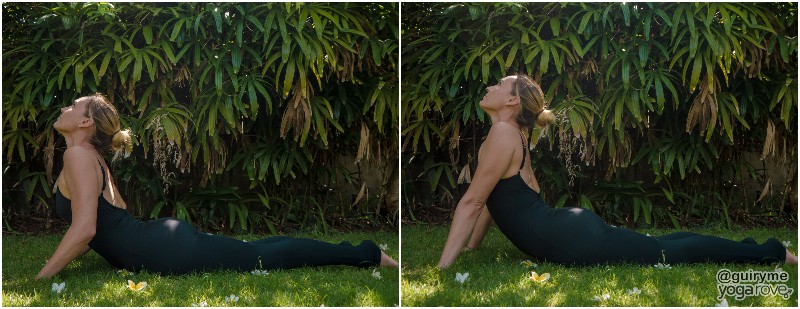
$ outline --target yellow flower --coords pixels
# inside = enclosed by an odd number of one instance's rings
[[[136,291],[140,291],[144,289],[147,285],[147,282],[134,283],[132,280],[128,280],[127,283],[127,287],[131,290]]]
[[[531,279],[534,281],[539,282],[543,282],[547,281],[550,277],[550,274],[548,273],[543,273],[542,275],[538,275],[537,272],[533,271],[531,273]]]

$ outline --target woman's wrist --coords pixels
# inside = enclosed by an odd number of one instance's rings
[[[41,269],[39,273],[36,275],[35,280],[37,281],[43,278],[48,278],[51,276],[46,275],[46,272],[44,267],[43,269]]]

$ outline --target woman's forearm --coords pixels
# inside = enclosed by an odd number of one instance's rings
[[[68,230],[51,258],[47,262],[37,275],[36,280],[43,278],[50,278],[59,272],[67,265],[76,258],[87,252],[88,244],[94,236],[94,230],[76,228],[73,224]]]
[[[489,212],[487,207],[484,205],[473,230],[467,247],[470,249],[475,249],[480,245],[484,238],[492,222],[492,218]]]
[[[77,258],[80,258],[81,257],[90,251],[91,249],[88,245],[88,243],[85,247],[80,253]]]
[[[463,246],[466,242],[472,233],[481,210],[482,203],[468,200],[462,198],[455,212],[454,216],[446,243],[442,252],[438,266],[441,268],[445,268],[449,266],[454,262]]]

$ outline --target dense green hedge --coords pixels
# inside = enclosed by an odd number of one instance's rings
[[[169,215],[188,219],[204,227],[248,229],[268,226],[272,231],[291,225],[327,227],[330,223],[386,226],[397,225],[397,198],[398,62],[398,4],[296,3],[144,3],[82,4],[4,3],[3,8],[3,211],[52,217],[50,187],[60,168],[60,157],[65,145],[52,127],[60,108],[80,96],[100,91],[112,99],[122,115],[122,122],[135,133],[135,152],[130,158],[113,163],[116,180],[135,215],[146,217]]]
[[[733,218],[797,218],[797,3],[627,3],[435,4],[411,3],[403,4],[402,99],[403,212],[411,217],[423,207],[443,203],[454,206],[477,162],[477,149],[490,124],[478,105],[487,85],[516,72],[528,73],[540,82],[559,120],[531,155],[547,200],[556,205],[577,205],[595,210],[611,222],[679,225],[690,221],[721,222],[730,227]],[[783,168],[788,178],[767,171],[769,166]]]

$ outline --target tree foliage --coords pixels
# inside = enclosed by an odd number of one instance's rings
[[[50,188],[64,144],[51,127],[62,106],[82,95],[100,91],[111,99],[121,114],[124,127],[133,129],[136,151],[132,158],[115,163],[114,172],[135,214],[150,217],[167,214],[194,221],[206,226],[268,227],[274,231],[288,224],[326,226],[331,219],[344,223],[357,220],[395,224],[397,212],[391,179],[396,177],[398,98],[397,68],[399,40],[397,4],[297,3],[68,3],[4,3],[3,8],[3,85],[4,205],[12,204],[26,213],[43,211],[49,203]],[[357,198],[343,192],[362,189]],[[365,175],[374,170],[386,171],[379,176]],[[17,199],[23,191],[25,200]]]
[[[791,195],[796,212],[797,96],[797,6],[793,3],[629,3],[412,4],[403,6],[402,154],[404,167],[403,200],[412,216],[417,207],[452,201],[477,161],[477,147],[491,124],[478,105],[486,86],[509,74],[528,73],[543,86],[546,100],[557,115],[557,124],[548,132],[533,131],[534,139],[545,138],[533,156],[545,194],[558,206],[569,204],[593,209],[614,222],[670,222],[678,227],[684,219],[720,220],[730,226],[733,206],[742,206],[744,213],[776,216]],[[769,183],[771,176],[764,167],[767,163],[748,160],[746,153],[759,153],[762,158],[786,167],[788,182],[768,184],[760,197],[744,188],[747,182]]]

